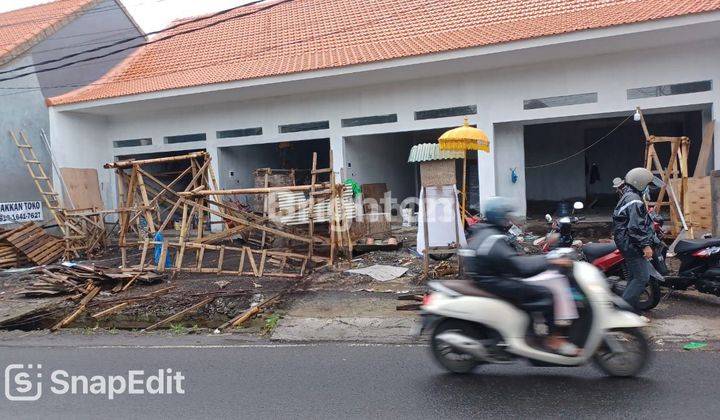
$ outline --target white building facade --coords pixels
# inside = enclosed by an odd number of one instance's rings
[[[529,181],[538,177],[527,166],[526,128],[531,125],[624,118],[632,114],[638,105],[648,115],[695,113],[699,132],[720,113],[720,12],[711,12],[506,43],[345,67],[184,88],[53,106],[50,110],[50,133],[53,152],[61,167],[98,168],[101,191],[107,208],[117,207],[117,189],[113,174],[101,166],[120,157],[204,149],[210,153],[222,188],[246,186],[250,171],[270,165],[274,148],[258,146],[312,140],[331,147],[334,171],[362,183],[385,182],[402,197],[415,194],[412,168],[405,163],[410,143],[431,141],[439,131],[462,124],[464,117],[490,135],[491,153],[479,152],[475,174],[476,205],[493,195],[512,196],[525,214]],[[544,185],[560,190],[581,177],[584,187],[587,169],[562,166]],[[585,147],[548,138],[548,151],[547,156],[532,157],[535,164],[570,155]],[[720,145],[715,141],[712,167],[720,169]],[[605,173],[604,182],[623,173]],[[609,149],[605,153],[624,154],[625,150]],[[690,138],[698,148],[701,138]]]

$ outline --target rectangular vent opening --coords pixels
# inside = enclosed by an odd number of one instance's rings
[[[135,147],[152,145],[152,138],[141,138],[139,139],[135,139],[121,140],[113,141],[113,147],[116,148]]]
[[[216,133],[216,137],[219,139],[232,138],[253,136],[262,135],[263,132],[261,127],[254,127],[256,128],[237,129],[218,131]]]
[[[548,108],[584,104],[593,103],[597,103],[598,99],[598,93],[585,93],[583,94],[579,94],[540,98],[524,100],[523,108],[526,110]]]
[[[469,105],[467,106],[462,106],[446,108],[418,111],[415,112],[415,120],[420,120],[451,117],[458,116],[472,115],[477,113],[477,105]]]
[[[627,91],[627,99],[636,99],[656,97],[677,95],[710,91],[712,90],[712,82],[711,80],[693,82],[654,86],[629,89]]]
[[[341,127],[352,127],[368,125],[380,124],[389,123],[393,123],[397,122],[397,114],[389,114],[385,115],[380,115],[365,117],[347,118],[341,120]]]
[[[172,136],[166,136],[163,141],[167,144],[184,143],[189,142],[206,141],[206,133],[200,133],[198,134],[192,134]]]
[[[329,129],[329,121],[318,121],[314,122],[310,122],[294,124],[280,125],[279,128],[279,133],[289,133],[307,131]]]

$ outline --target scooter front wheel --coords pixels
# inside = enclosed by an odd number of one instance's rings
[[[451,346],[436,337],[445,332],[453,331],[466,336],[477,339],[481,338],[477,327],[473,324],[469,322],[456,319],[445,319],[436,326],[433,331],[430,342],[431,351],[436,361],[444,368],[452,373],[461,374],[468,374],[480,364],[474,356],[457,351]]]
[[[601,371],[610,376],[619,377],[631,377],[639,375],[647,365],[649,361],[651,353],[647,339],[640,329],[636,328],[629,328],[625,329],[612,330],[606,332],[601,345],[593,356],[593,360],[595,364]]]

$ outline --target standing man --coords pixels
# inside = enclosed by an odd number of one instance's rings
[[[622,178],[617,177],[613,179],[612,183],[612,187],[618,195],[618,197],[622,197],[624,188],[625,186],[625,182]]]
[[[629,278],[622,298],[636,310],[638,302],[640,296],[645,289],[649,280],[649,261],[653,255],[653,247],[655,236],[652,226],[652,221],[648,214],[645,204],[642,198],[653,178],[652,172],[644,168],[633,168],[626,174],[624,191],[613,213],[613,229],[614,241],[624,258],[627,265]]]

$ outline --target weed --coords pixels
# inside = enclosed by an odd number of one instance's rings
[[[276,327],[280,319],[282,318],[280,314],[276,313],[272,313],[272,314],[268,316],[265,320],[265,325],[263,329],[263,332],[267,334],[271,333]]]
[[[171,333],[175,335],[184,335],[188,333],[188,329],[182,324],[170,324],[169,328]]]

